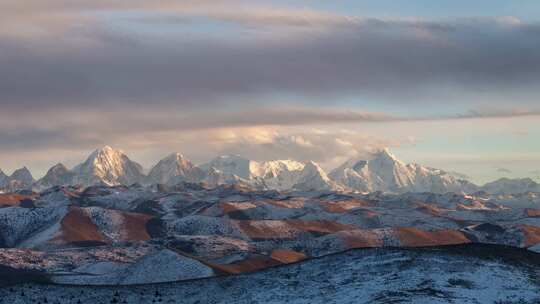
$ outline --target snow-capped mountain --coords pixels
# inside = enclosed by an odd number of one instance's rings
[[[181,181],[194,182],[198,182],[204,178],[204,172],[181,154],[179,153],[174,153],[159,161],[152,169],[151,169],[147,178],[147,183],[156,184],[176,184]]]
[[[293,189],[301,177],[306,165],[305,163],[289,160],[276,160],[274,161],[259,162],[257,166],[256,165],[257,171],[256,172],[257,178],[266,188],[278,190],[282,190]]]
[[[483,191],[494,194],[514,194],[532,192],[540,192],[540,185],[533,180],[529,178],[517,179],[501,178],[501,179],[488,183],[481,187]]]
[[[331,172],[330,177],[336,182],[350,189],[363,192],[383,191],[384,192],[428,192],[441,193],[453,191],[460,192],[467,188],[474,188],[472,184],[457,179],[452,175],[442,170],[426,167],[416,164],[406,164],[399,160],[386,149],[374,154],[372,160],[357,159],[348,161],[338,168]]]
[[[292,160],[271,160],[273,161],[255,162],[253,167],[255,175],[260,178],[269,179],[279,176],[287,172],[297,172],[303,170],[305,166],[305,163],[300,162]]]
[[[368,159],[351,159],[328,174],[314,161],[303,162],[288,160],[255,161],[236,155],[226,155],[217,157],[205,164],[195,165],[181,154],[177,153],[171,154],[154,165],[146,177],[143,173],[142,167],[120,151],[107,146],[95,151],[83,163],[70,170],[60,163],[51,168],[43,178],[35,182],[29,170],[25,167],[17,170],[9,177],[0,170],[0,190],[9,191],[32,189],[39,191],[58,185],[127,185],[138,183],[146,185],[161,184],[175,185],[181,182],[204,183],[212,187],[227,184],[237,184],[251,187],[255,189],[265,189],[282,191],[291,190],[348,191],[371,192],[377,191],[398,193],[409,192],[425,192],[440,193],[453,192],[474,193],[480,191],[495,194],[511,194],[531,192],[540,192],[540,185],[531,179],[512,179],[504,178],[480,187],[464,179],[460,179],[456,174],[438,169],[427,167],[414,163],[406,164],[398,159],[386,149],[377,152]]]
[[[209,162],[195,167],[197,171],[194,171],[194,175],[200,177],[196,181],[204,183],[209,186],[213,187],[221,185],[234,184],[241,184],[255,186],[254,178],[256,178],[254,171],[257,165],[256,162],[250,160],[237,155],[224,155],[215,158]]]
[[[64,164],[58,163],[47,171],[46,175],[40,179],[34,184],[34,188],[41,190],[60,185],[68,185],[73,184],[73,179],[74,175]]]
[[[211,167],[204,172],[204,177],[201,182],[211,187],[215,187],[221,185],[231,185],[236,184],[243,185],[256,186],[252,181],[238,177],[237,175],[231,174],[227,174],[213,167]]]
[[[199,167],[208,174],[204,181],[210,184],[223,183],[230,184],[236,181],[248,184],[255,187],[276,190],[289,190],[293,189],[302,190],[336,190],[341,188],[333,182],[319,165],[314,162],[310,162],[304,163],[291,160],[279,160],[258,162],[246,159],[236,155],[224,155],[216,158],[210,162]]]
[[[30,185],[35,181],[31,173],[28,169],[27,167],[25,167],[15,170],[9,178],[12,181],[19,181],[24,184],[26,185]]]
[[[449,173],[443,170],[422,166],[418,164],[410,164],[406,166],[413,171],[415,179],[413,185],[408,191],[440,193],[453,192],[460,193],[458,192],[472,193],[478,191],[478,186],[466,180],[456,178],[454,174]]]
[[[99,184],[114,185],[129,185],[142,182],[144,178],[142,166],[135,162],[130,160],[122,151],[116,150],[108,146],[96,150],[88,157],[86,161],[72,169],[74,175],[73,180],[73,184],[80,184],[86,186]]]
[[[295,184],[290,188],[293,189],[308,191],[330,191],[343,190],[343,187],[337,184],[329,178],[325,171],[315,162],[309,161],[305,165],[302,171],[301,170],[297,176],[296,175]]]
[[[252,179],[257,177],[257,173],[258,166],[257,162],[244,158],[238,155],[222,155],[224,156],[219,156],[207,163],[199,166],[200,169],[208,173],[212,167],[213,168],[221,173],[221,174],[229,176],[236,176],[243,179],[248,180]]]
[[[330,177],[337,182],[344,185],[348,188],[364,192],[383,191],[397,192],[402,189],[409,187],[414,183],[414,176],[407,166],[392,155],[389,151],[385,149],[374,155],[371,160],[357,159],[350,160],[330,173]]]
[[[7,175],[0,171],[0,188],[6,190],[11,191],[23,189],[30,189],[35,180],[29,170],[25,167],[23,167],[14,171],[11,176],[7,176]]]

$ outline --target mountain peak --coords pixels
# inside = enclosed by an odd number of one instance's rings
[[[73,169],[77,183],[85,185],[93,185],[103,183],[110,185],[117,185],[119,184],[130,185],[141,181],[143,177],[142,168],[139,164],[130,160],[121,150],[117,150],[109,146],[105,146],[94,151],[87,159],[87,160]]]
[[[386,148],[380,150],[373,154],[371,159],[366,161],[358,160],[350,160],[330,173],[330,177],[336,181],[352,189],[364,192],[380,191],[397,192],[433,192],[442,193],[452,191],[460,191],[463,187],[463,183],[457,180],[451,175],[442,170],[411,164],[406,165],[395,156]],[[473,188],[473,184],[467,184],[467,186]]]
[[[176,152],[169,154],[158,162],[172,164],[177,164],[186,162],[190,162],[189,161],[183,154]]]
[[[379,151],[374,154],[372,159],[367,162],[372,167],[384,168],[387,170],[399,170],[403,171],[406,165],[394,155],[386,148]],[[386,172],[389,173],[391,172]]]
[[[63,164],[62,163],[58,163],[52,167],[48,170],[48,174],[50,171],[51,173],[56,172],[65,172],[69,171],[67,167]]]
[[[186,157],[182,156],[184,155],[178,152],[174,152],[176,153],[172,153],[168,156],[171,157],[175,157],[177,159],[182,159]]]
[[[194,182],[201,178],[202,178],[202,171],[194,166],[193,163],[186,158],[180,153],[172,153],[153,166],[148,175],[147,180],[152,183],[161,183],[159,184],[176,183],[182,181]]]
[[[0,181],[1,185],[0,186],[4,186],[8,185],[15,188],[21,189],[25,189],[31,186],[35,181],[31,173],[27,167],[23,167],[16,170],[9,176],[0,176]]]
[[[87,164],[93,164],[94,166],[101,167],[103,166],[108,167],[116,167],[120,166],[127,161],[130,161],[126,154],[121,150],[112,148],[112,147],[107,145],[101,148],[97,149],[89,156],[85,162]]]
[[[305,164],[304,169],[311,170],[323,171],[322,170],[322,169],[319,165],[319,164],[313,161],[307,161]]]
[[[23,167],[16,170],[15,170],[11,176],[12,179],[21,180],[33,180],[32,174],[26,166]]]
[[[341,187],[331,180],[321,167],[317,163],[312,161],[307,161],[305,165],[298,178],[295,185],[293,187],[294,189],[306,191],[315,190],[342,190]]]
[[[531,178],[524,178],[512,179],[504,177],[495,181],[487,183],[481,189],[489,193],[502,194],[527,193],[528,192],[536,192],[540,191],[540,185]]]
[[[73,176],[72,172],[64,165],[62,163],[58,163],[52,167],[47,171],[46,175],[36,182],[37,183],[33,186],[37,189],[45,189],[54,186],[63,185],[67,185],[72,184],[72,180]]]
[[[101,148],[97,150],[108,151],[115,151],[115,149],[108,145],[106,145]]]
[[[398,160],[396,156],[392,154],[388,148],[383,148],[373,154],[375,160],[376,159],[387,159],[391,160],[396,161]]]
[[[51,168],[68,168],[62,163],[58,163],[56,164]]]
[[[307,161],[303,169],[303,173],[305,174],[309,172],[310,172],[319,176],[323,179],[323,180],[328,181],[329,179],[325,171],[321,168],[319,164],[313,161]]]
[[[221,172],[226,175],[235,175],[241,178],[246,179],[250,179],[253,174],[253,169],[259,165],[257,163],[250,160],[239,155],[234,155],[230,154],[228,155],[222,155],[215,158],[209,162],[205,164],[200,166],[200,168],[207,172],[210,167],[213,167]]]
[[[115,149],[108,145],[106,145],[102,147],[95,150],[90,156],[90,158],[93,158],[99,155],[107,155],[122,154],[124,153],[120,150]]]

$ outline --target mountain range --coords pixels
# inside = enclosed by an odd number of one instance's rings
[[[173,185],[184,182],[193,183],[202,183],[211,187],[227,184],[238,184],[258,189],[284,191],[289,190],[314,191],[340,191],[373,192],[377,191],[394,193],[419,192],[446,193],[446,192],[471,193],[482,191],[494,194],[507,194],[540,191],[540,185],[531,179],[509,179],[505,178],[480,186],[476,185],[449,172],[416,164],[406,164],[398,159],[387,149],[381,150],[368,159],[351,159],[329,173],[325,172],[317,163],[312,161],[302,162],[291,160],[256,161],[247,159],[237,155],[227,155],[219,156],[202,165],[196,165],[179,153],[170,154],[153,166],[147,175],[140,164],[132,160],[121,151],[107,146],[93,151],[85,161],[71,169],[60,163],[49,169],[45,176],[36,181],[26,167],[17,170],[9,177],[0,170],[0,189],[7,191],[30,189],[40,191],[57,185],[79,185],[84,186],[103,185],[107,186],[139,184],[144,185],[160,184]]]

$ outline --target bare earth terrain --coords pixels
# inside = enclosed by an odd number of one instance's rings
[[[260,191],[236,185],[207,188],[196,184],[182,183],[170,187],[115,186],[71,187],[54,187],[41,193],[23,194],[0,194],[9,204],[0,209],[0,270],[4,303],[44,303],[44,298],[62,303],[108,303],[113,298],[130,303],[150,303],[158,298],[171,303],[181,303],[279,302],[286,298],[294,303],[356,303],[412,301],[416,303],[456,302],[465,303],[531,303],[538,300],[540,288],[538,284],[540,231],[539,198],[537,193],[494,195],[481,192],[471,195],[448,193],[363,194],[332,192],[293,192]]]

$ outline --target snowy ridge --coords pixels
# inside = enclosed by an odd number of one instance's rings
[[[501,179],[488,183],[482,187],[482,190],[489,193],[500,194],[512,194],[519,193],[536,192],[540,192],[540,185],[531,179],[530,178],[516,179],[501,178]]]
[[[314,162],[303,163],[291,160],[279,160],[260,162],[246,159],[236,155],[227,155],[218,157],[206,164],[199,167],[211,177],[204,180],[209,184],[213,186],[225,183],[229,184],[238,181],[252,186],[258,188],[277,190],[336,190],[340,188],[332,181],[328,177],[319,165]]]
[[[374,154],[373,160],[350,160],[330,173],[330,177],[339,183],[352,190],[363,192],[372,192],[377,191],[401,193],[404,192],[432,192],[436,193],[455,192],[462,192],[477,191],[476,187],[470,183],[457,179],[452,175],[442,170],[425,167],[417,164],[405,164],[399,160],[386,149]]]
[[[540,185],[529,178],[513,179],[504,178],[482,186],[478,186],[466,180],[458,178],[453,173],[412,163],[406,164],[398,159],[387,149],[381,150],[368,159],[351,159],[327,174],[316,162],[311,161],[303,162],[288,160],[254,161],[238,155],[221,155],[204,164],[196,165],[179,153],[170,154],[152,167],[147,176],[143,175],[143,168],[121,151],[107,146],[96,150],[82,163],[70,170],[60,163],[52,167],[43,178],[36,182],[27,168],[21,168],[9,176],[0,171],[0,191],[11,192],[22,189],[34,189],[40,191],[54,186],[65,185],[81,185],[85,187],[97,185],[115,186],[120,185],[128,186],[136,183],[144,185],[162,184],[172,186],[182,183],[202,183],[211,187],[223,185],[237,185],[261,189],[284,191],[296,190],[313,191],[375,192],[379,191],[392,193],[421,192],[444,193],[448,192],[463,193],[473,193],[481,191],[496,194],[514,194],[540,191]]]
[[[203,176],[203,171],[179,153],[174,153],[159,161],[150,171],[147,178],[147,183],[166,184],[175,184],[182,181],[193,182],[199,181]]]

